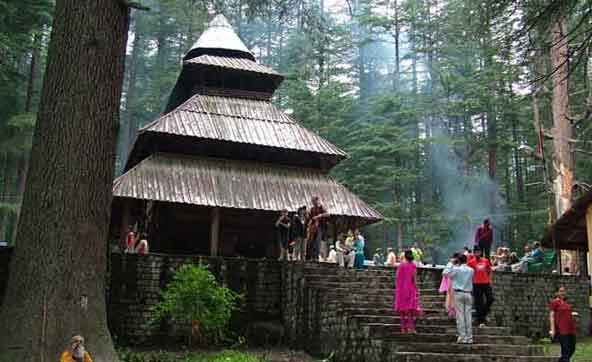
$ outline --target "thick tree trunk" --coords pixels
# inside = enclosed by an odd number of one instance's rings
[[[111,362],[117,359],[106,323],[105,280],[107,241],[119,111],[128,23],[128,10],[115,0],[58,0],[55,7],[54,22],[48,54],[48,60],[30,161],[30,167],[17,240],[7,291],[0,317],[1,330],[0,337],[0,362],[24,361],[37,362],[56,361],[72,335],[81,333],[86,339],[86,345],[95,362]]]
[[[568,118],[568,76],[569,72],[567,35],[566,28],[566,17],[561,13],[551,27],[551,40],[552,44],[550,52],[551,57],[553,93],[552,103],[553,125],[553,162],[554,174],[553,187],[555,195],[555,204],[556,214],[558,218],[571,206],[571,196],[574,174],[574,159],[570,140],[574,138],[573,126]]]

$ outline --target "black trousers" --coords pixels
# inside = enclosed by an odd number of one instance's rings
[[[322,228],[319,227],[316,232],[314,237],[313,240],[308,241],[307,252],[307,260],[316,261],[320,260],[319,259],[320,249],[320,244],[324,234]]]
[[[484,257],[489,259],[490,258],[491,250],[491,244],[489,243],[479,242],[478,245],[480,248]]]
[[[486,318],[494,301],[492,289],[490,284],[473,284],[473,291],[474,303],[476,311],[476,322],[479,324],[486,322]]]
[[[559,335],[559,341],[561,348],[561,356],[557,362],[569,362],[571,358],[575,351],[576,343],[576,339],[575,335]]]

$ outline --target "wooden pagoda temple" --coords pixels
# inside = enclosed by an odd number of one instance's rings
[[[114,197],[111,227],[114,241],[124,236],[128,225],[136,225],[148,234],[151,251],[167,253],[190,253],[232,256],[237,254],[252,257],[274,257],[277,248],[274,224],[280,210],[285,209],[292,211],[303,205],[310,207],[311,198],[317,194],[330,214],[330,232],[349,225],[359,226],[380,220],[382,216],[328,175],[329,170],[348,156],[342,150],[304,127],[271,103],[271,97],[284,78],[279,73],[256,62],[255,58],[233,30],[224,16],[218,14],[184,58],[181,72],[163,115],[141,129],[131,151],[123,174],[114,181],[113,190]]]

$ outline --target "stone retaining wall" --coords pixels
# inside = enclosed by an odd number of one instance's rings
[[[363,345],[357,340],[363,338],[364,332],[349,324],[334,301],[322,290],[309,286],[306,281],[307,267],[299,263],[284,263],[268,260],[255,260],[232,258],[215,258],[204,256],[149,255],[145,256],[112,254],[109,272],[111,276],[107,295],[109,324],[113,335],[128,342],[145,343],[166,335],[183,335],[185,330],[178,326],[149,325],[150,309],[158,302],[160,291],[172,275],[172,271],[184,263],[200,263],[209,265],[210,269],[221,283],[244,296],[241,310],[233,318],[233,329],[244,334],[253,321],[271,321],[282,324],[281,336],[284,344],[324,354],[331,348],[345,348],[343,343],[358,344],[369,353],[374,353],[371,344]],[[534,338],[546,336],[548,328],[548,311],[547,306],[550,296],[562,285],[567,286],[569,299],[575,310],[582,316],[579,322],[579,331],[584,334],[590,321],[588,302],[588,278],[542,274],[523,274],[503,272],[495,272],[493,278],[495,300],[490,317],[493,323],[510,327],[515,334],[524,335]],[[418,281],[438,286],[441,276],[441,269],[420,268],[418,274]],[[9,251],[0,254],[0,303],[4,292],[4,284],[8,274],[8,261],[11,255]],[[320,265],[315,273],[323,273],[336,265]],[[323,343],[335,337],[339,342]]]
[[[590,311],[588,302],[589,282],[586,277],[566,276],[544,274],[515,273],[506,272],[494,272],[492,282],[495,301],[490,316],[491,320],[497,324],[510,327],[514,333],[534,338],[547,337],[549,328],[548,315],[548,303],[552,295],[563,285],[567,288],[568,300],[574,310],[580,314],[581,318],[578,323],[579,331],[582,335],[586,335],[590,321]]]
[[[207,265],[219,282],[243,296],[240,308],[233,318],[233,329],[243,332],[252,321],[281,320],[281,263],[274,261],[252,260],[233,258],[216,258],[204,256],[181,256],[152,254],[144,256],[132,254],[112,254],[110,269],[111,278],[108,299],[108,317],[111,334],[128,343],[147,343],[163,337],[172,338],[186,335],[186,326],[179,326],[172,323],[156,325],[150,325],[151,309],[159,300],[160,293],[180,265],[188,263],[197,263]]]

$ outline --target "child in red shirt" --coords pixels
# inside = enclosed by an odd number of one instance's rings
[[[476,245],[473,253],[475,257],[468,261],[467,265],[475,270],[473,277],[473,291],[474,303],[476,311],[476,320],[480,328],[484,326],[494,300],[491,284],[491,265],[489,259],[482,257],[482,250]]]

